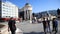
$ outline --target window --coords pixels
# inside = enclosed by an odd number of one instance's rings
[[[6,17],[7,17],[7,16],[6,15]]]
[[[10,16],[9,15],[9,17],[10,17]]]
[[[4,12],[3,14],[5,14]]]
[[[5,16],[2,17],[5,18]]]
[[[2,5],[5,6],[5,4]]]
[[[5,11],[4,9],[3,11]]]
[[[6,9],[4,6],[3,9]]]

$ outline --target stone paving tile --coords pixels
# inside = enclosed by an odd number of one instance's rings
[[[28,22],[28,21],[25,22],[25,21],[23,23],[21,22],[21,23],[16,23],[17,27],[20,29],[22,29],[23,33],[19,32],[15,34],[44,34],[44,32],[42,31],[42,26],[41,26],[42,24],[39,23],[39,24],[30,24],[30,23],[25,23]],[[58,25],[59,30],[57,34],[60,34],[60,21],[59,21],[59,25]],[[51,23],[51,28],[52,28],[52,23]],[[36,31],[36,32],[32,32],[32,31]],[[39,32],[37,32],[38,30]],[[30,29],[30,28],[32,28]],[[35,30],[35,29],[37,29]],[[6,23],[5,23],[6,24]],[[40,29],[39,29],[40,28]],[[31,31],[31,32],[30,31]],[[30,33],[29,32],[30,32]],[[49,33],[48,33],[49,34]],[[53,33],[52,33],[53,34]]]
[[[17,34],[23,34],[23,31],[21,29],[17,28],[16,33]],[[9,33],[11,34],[11,30]]]

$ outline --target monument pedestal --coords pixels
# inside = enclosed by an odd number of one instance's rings
[[[8,34],[8,26],[3,24],[0,24],[0,34]]]
[[[32,23],[31,19],[30,22],[31,23]]]

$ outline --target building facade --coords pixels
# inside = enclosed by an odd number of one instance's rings
[[[32,17],[32,6],[28,3],[26,3],[24,7],[19,10],[19,14],[21,18],[22,16],[24,20],[30,20],[31,23]]]
[[[46,12],[49,12],[47,13],[53,16],[57,16],[57,10],[50,10]]]
[[[10,2],[7,1],[5,2],[0,1],[0,18],[8,18],[13,17],[14,18],[18,18],[18,7]]]
[[[48,13],[46,12],[48,11],[43,11],[45,12],[41,12],[43,18],[44,17],[49,17]]]

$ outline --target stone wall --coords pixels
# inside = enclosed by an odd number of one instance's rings
[[[0,34],[8,34],[8,26],[3,24],[0,24]]]

